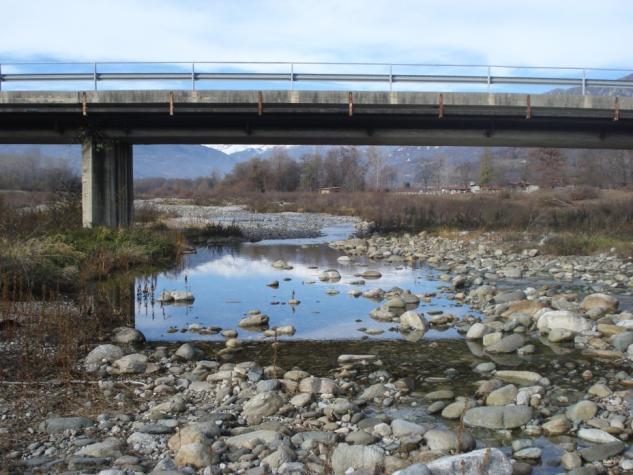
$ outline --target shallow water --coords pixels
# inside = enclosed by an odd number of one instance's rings
[[[382,334],[370,338],[387,339],[402,338],[392,322],[379,322],[369,318],[369,312],[379,306],[380,302],[348,295],[350,289],[368,290],[379,287],[387,291],[396,286],[419,294],[438,293],[429,303],[421,303],[419,310],[423,312],[435,311],[451,313],[459,318],[471,310],[449,299],[440,292],[446,284],[436,279],[437,272],[427,267],[396,266],[372,262],[360,257],[350,264],[338,263],[341,253],[329,247],[326,242],[347,238],[353,229],[348,225],[325,227],[322,237],[305,239],[263,241],[255,243],[242,243],[230,246],[199,248],[196,254],[188,255],[179,269],[155,276],[153,295],[137,299],[135,311],[136,326],[150,340],[222,340],[220,335],[202,335],[191,332],[167,333],[170,327],[185,328],[194,323],[207,327],[212,326],[238,330],[242,339],[261,339],[261,333],[238,329],[238,322],[249,310],[257,309],[270,317],[270,327],[292,325],[297,329],[294,336],[281,338],[325,340],[362,338],[364,334],[357,329],[362,327],[385,330]],[[160,305],[157,298],[163,290],[185,290],[194,293],[195,301],[188,305]],[[365,285],[353,285],[349,282],[358,278],[354,276],[368,269],[378,270],[383,274],[380,279],[366,281]],[[321,282],[318,278],[319,272],[329,268],[336,268],[343,276],[339,282]],[[425,338],[453,338],[457,336],[456,329],[428,332]],[[278,270],[271,266],[276,259],[284,259],[294,267],[290,270]],[[139,278],[136,282],[137,289],[146,287],[147,278]],[[286,304],[294,296],[301,304],[293,306]],[[279,288],[272,288],[265,285],[275,280],[279,281]],[[327,291],[339,292],[331,296]]]

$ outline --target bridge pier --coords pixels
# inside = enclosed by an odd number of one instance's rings
[[[133,220],[133,160],[132,145],[128,143],[109,143],[103,144],[89,138],[82,144],[82,211],[84,227],[101,226],[114,227],[127,227],[131,225]]]

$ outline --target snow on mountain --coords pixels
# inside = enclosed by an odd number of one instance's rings
[[[292,145],[252,145],[230,144],[206,144],[203,146],[210,148],[220,151],[228,155],[239,153],[246,151],[250,151],[255,154],[262,153],[271,149],[278,148],[288,148],[295,147]]]

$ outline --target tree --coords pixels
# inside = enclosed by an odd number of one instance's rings
[[[482,153],[480,157],[479,176],[479,182],[481,186],[488,186],[494,181],[493,159],[492,155],[489,149],[485,149]]]

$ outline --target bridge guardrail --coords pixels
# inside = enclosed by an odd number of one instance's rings
[[[592,88],[616,88],[633,89],[633,69],[578,68],[564,67],[534,67],[491,65],[460,65],[388,63],[243,62],[154,62],[0,63],[0,90],[48,90],[52,87],[57,90],[114,90],[140,84],[143,89],[189,90],[239,87],[246,83],[259,90],[302,89],[304,84],[313,89],[322,89],[325,85],[342,90],[353,84],[378,91],[420,90],[431,85],[460,92],[490,91],[499,86],[506,86],[510,93],[522,86],[521,92],[548,92],[547,87],[578,88],[578,94],[588,95]]]

